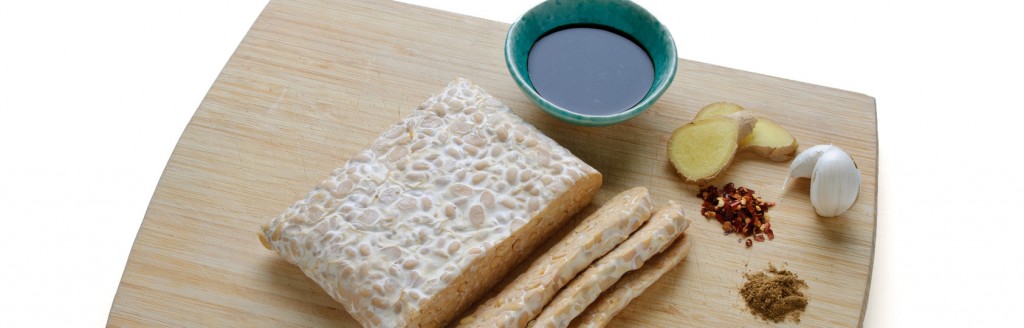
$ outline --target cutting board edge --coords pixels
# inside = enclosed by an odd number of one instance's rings
[[[161,189],[161,185],[165,183],[165,177],[168,173],[167,169],[170,163],[178,152],[181,145],[181,141],[196,120],[199,110],[203,108],[210,96],[210,93],[225,73],[231,60],[235,57],[239,47],[248,39],[253,31],[252,26],[264,15],[271,4],[278,0],[269,0],[260,11],[260,13],[254,18],[246,32],[236,45],[230,56],[224,62],[219,72],[211,83],[199,104],[193,112],[185,126],[179,134],[176,142],[164,165],[157,183],[152,192],[142,219],[133,239],[132,245],[129,251],[129,255],[125,260],[118,282],[117,288],[110,302],[110,308],[108,311],[107,324],[108,326],[114,314],[114,308],[117,304],[118,299],[122,296],[121,292],[124,284],[124,277],[127,272],[128,264],[132,259],[133,255],[136,251],[136,247],[140,235],[153,207],[157,192]]]
[[[877,107],[872,97],[872,106],[875,110],[875,133],[876,137],[875,142],[875,176],[874,181],[875,191],[873,207],[872,233],[869,259],[868,264],[868,269],[867,280],[864,293],[864,299],[861,310],[858,327],[863,327],[870,299],[871,286],[873,279],[874,268],[876,251],[877,251],[878,211],[879,187],[878,183],[880,175],[879,168],[881,159],[879,156],[879,142],[877,132]]]

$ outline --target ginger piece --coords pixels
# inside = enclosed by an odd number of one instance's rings
[[[784,128],[773,121],[763,118],[759,118],[752,133],[745,138],[740,143],[740,151],[750,151],[755,153],[770,160],[778,162],[786,161],[793,158],[799,145],[796,139]]]
[[[740,142],[739,151],[750,151],[772,161],[786,161],[794,158],[798,145],[796,139],[784,128],[775,122],[758,116],[753,132]],[[697,113],[693,121],[697,121],[715,116],[726,115],[745,110],[744,108],[736,104],[725,102],[718,102],[707,105]]]
[[[728,167],[734,157],[740,142],[752,132],[757,120],[753,115],[746,111],[740,111],[724,116],[715,116],[686,124],[676,129],[672,134],[668,143],[668,151],[670,160],[679,173],[687,182],[701,184],[706,183],[712,180]]]
[[[744,108],[736,104],[727,102],[717,102],[708,105],[699,110],[692,121],[697,121],[715,116],[722,116],[745,110]]]

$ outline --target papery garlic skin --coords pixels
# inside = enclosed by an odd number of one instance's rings
[[[860,179],[860,174],[851,156],[841,149],[836,147],[832,147],[821,154],[813,168],[810,190],[811,202],[817,214],[824,217],[833,217],[838,216],[850,209],[856,200],[859,193]]]
[[[811,178],[810,194],[811,202],[817,214],[823,217],[833,217],[841,215],[851,208],[858,196],[860,184],[860,173],[852,157],[840,148],[830,145],[818,145],[801,152],[791,163],[789,176],[784,182],[785,186],[790,178]]]

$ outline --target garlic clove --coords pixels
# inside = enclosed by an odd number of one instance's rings
[[[811,178],[813,171],[818,160],[824,152],[837,147],[830,145],[818,145],[809,148],[800,153],[791,163],[788,176],[784,181],[783,186],[787,186],[789,178]]]
[[[841,149],[833,146],[829,148],[819,155],[812,169],[810,190],[811,202],[817,214],[824,217],[834,217],[842,214],[851,208],[859,193],[860,181],[860,174],[851,156]]]

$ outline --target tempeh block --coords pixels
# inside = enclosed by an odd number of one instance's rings
[[[465,310],[581,208],[588,204],[601,184],[601,174],[510,111],[507,107],[467,80],[458,79],[385,131],[366,149],[359,152],[285,212],[263,227],[258,234],[262,243],[298,267],[344,307],[363,327],[440,327]]]

